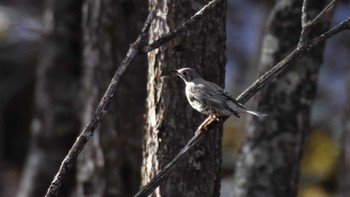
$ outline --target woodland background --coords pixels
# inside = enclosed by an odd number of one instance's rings
[[[117,66],[123,58],[130,43],[134,41],[141,29],[148,12],[148,2],[143,0],[79,0],[72,2],[68,0],[55,1],[51,0],[0,0],[0,196],[43,196],[61,161],[83,126],[87,123]],[[145,173],[141,174],[142,158],[142,148],[149,146],[143,139],[143,131],[145,126],[147,86],[147,65],[147,55],[142,55],[137,58],[124,77],[106,117],[78,159],[77,167],[66,182],[62,196],[131,196],[137,192],[142,176],[152,176]],[[299,197],[312,197],[349,196],[350,175],[348,171],[350,163],[350,127],[350,103],[350,39],[349,32],[345,31],[326,41],[323,56],[318,59],[321,65],[317,83],[317,93],[311,110],[310,129],[300,166]],[[260,61],[264,36],[267,30],[267,22],[276,1],[239,0],[229,1],[227,3],[226,28],[226,51],[227,61],[225,71],[221,68],[210,75],[210,70],[202,71],[218,83],[223,81],[221,74],[225,73],[225,87],[235,97],[248,86],[261,74]],[[221,196],[231,196],[235,162],[250,123],[244,115],[241,119],[231,118],[224,124],[222,141],[221,188]],[[331,21],[331,26],[350,16],[350,1],[339,1]],[[174,99],[180,97],[184,90],[182,82],[174,77],[174,83],[180,84]],[[181,101],[185,109],[189,110],[190,106],[185,101]],[[181,148],[187,141],[181,141],[177,146]],[[194,114],[197,118],[202,121],[205,117]],[[174,48],[180,51],[187,51],[179,46]],[[193,12],[180,17],[189,18]],[[255,106],[253,102],[249,102],[247,106]],[[172,155],[179,151],[174,148]],[[111,131],[104,134],[98,134],[104,131]],[[201,122],[195,121],[194,126]],[[301,20],[299,15],[295,20]],[[188,133],[194,129],[188,128]],[[143,182],[149,178],[143,178]]]

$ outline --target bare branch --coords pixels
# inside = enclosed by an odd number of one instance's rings
[[[59,195],[59,194],[63,179],[70,171],[76,162],[78,156],[83,149],[85,145],[93,134],[95,130],[99,124],[103,116],[106,112],[109,105],[113,97],[122,75],[127,68],[135,57],[139,52],[142,45],[148,34],[148,31],[151,23],[155,17],[155,11],[152,11],[145,22],[141,33],[138,37],[136,41],[131,45],[125,57],[120,66],[114,75],[92,118],[89,124],[87,124],[81,133],[76,140],[69,152],[65,158],[62,162],[60,167],[52,182],[51,183],[45,196],[48,197],[54,197]]]
[[[299,59],[303,56],[305,55],[306,51],[304,47],[302,47],[296,49],[280,62],[264,74],[242,93],[237,97],[237,101],[241,103],[245,103],[246,102],[268,83],[270,80],[274,78],[279,74],[289,65],[293,62]]]
[[[340,23],[340,24],[334,27],[328,31],[321,35],[317,37],[310,41],[309,47],[314,47],[314,45],[318,45],[318,43],[323,42],[336,34],[340,32],[345,30],[350,29],[350,17],[348,18]]]
[[[319,23],[322,17],[331,12],[335,6],[337,1],[338,0],[332,0],[317,16],[310,22],[310,26],[312,24],[313,26]]]
[[[280,62],[268,71],[258,79],[249,87],[241,94],[237,97],[237,101],[243,104],[246,102],[273,79],[277,76],[286,68],[292,63],[296,61],[302,57],[308,52],[315,47],[321,44],[331,37],[342,31],[350,28],[350,17],[339,24],[335,27],[323,34],[315,38],[309,42],[305,43],[304,42],[299,46]],[[227,116],[223,116],[218,118],[221,120],[211,122],[207,127],[201,130],[197,130],[194,135],[187,144],[163,169],[146,185],[140,189],[140,191],[133,197],[145,197],[152,193],[161,183],[165,179],[170,175],[170,174],[178,165],[183,159],[186,154],[193,149],[194,146],[201,143],[209,133],[205,131],[209,131],[223,124],[228,118]],[[319,21],[314,19],[310,24],[312,26]],[[325,9],[330,9],[328,5]]]
[[[197,144],[203,140],[208,132],[203,132],[203,134],[197,133],[196,133],[181,151],[161,170],[156,176],[152,178],[152,181],[142,188],[138,193],[133,196],[136,197],[145,197],[149,195],[160,185],[161,181],[169,175],[174,170],[176,166],[175,165],[184,159],[186,154],[187,153]]]
[[[321,21],[322,17],[323,17],[330,12],[331,12],[336,4],[337,0],[333,0],[316,16],[311,22],[309,21],[308,20],[307,12],[308,8],[309,0],[305,0],[303,1],[301,19],[302,29],[299,41],[298,46],[305,45],[307,41],[308,43],[311,38],[310,37],[310,30]]]
[[[307,26],[308,20],[307,12],[309,3],[309,0],[304,0],[303,2],[302,9],[301,20],[302,28],[305,28]]]
[[[308,8],[309,0],[304,0],[303,3],[302,7],[301,20],[302,31],[301,32],[298,45],[302,45],[308,42],[309,38],[310,29],[311,29],[309,25],[308,24],[308,17],[307,12]]]

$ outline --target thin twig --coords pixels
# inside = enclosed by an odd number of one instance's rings
[[[298,45],[304,45],[308,42],[309,38],[309,35],[311,28],[309,25],[308,20],[307,9],[308,11],[309,0],[304,0],[303,2],[301,16],[301,24],[302,28],[300,36]]]
[[[342,22],[330,30],[323,34],[304,44],[299,46],[280,62],[268,71],[258,79],[249,87],[242,93],[237,97],[237,101],[243,104],[249,100],[253,96],[262,88],[269,83],[269,81],[277,76],[286,68],[294,62],[304,56],[308,52],[315,47],[323,43],[329,38],[346,29],[350,29],[350,17],[348,19]],[[221,120],[211,122],[207,127],[201,130],[195,132],[195,134],[181,151],[152,179],[149,183],[142,187],[139,191],[134,197],[145,197],[152,193],[161,183],[165,179],[169,176],[172,171],[176,168],[186,155],[190,151],[191,151],[196,144],[200,144],[205,138],[207,134],[206,130],[216,128],[223,124],[228,118],[227,116],[218,118]],[[317,20],[313,20],[310,25],[314,22],[317,23]],[[323,11],[321,13],[325,14],[327,12]],[[329,5],[325,9],[329,9]]]
[[[336,26],[324,33],[317,37],[313,39],[306,45],[299,47],[294,50],[285,58],[275,66],[268,71],[257,80],[241,94],[237,97],[237,101],[244,104],[246,102],[262,88],[272,79],[274,78],[291,63],[299,59],[303,56],[313,48],[321,44],[331,37],[344,30],[350,29],[350,17],[340,23]]]
[[[303,2],[302,9],[301,20],[302,28],[305,28],[307,26],[308,20],[307,12],[309,3],[309,0],[304,0]]]
[[[213,0],[210,2],[198,11],[188,20],[172,31],[165,35],[154,41],[150,44],[148,46],[144,46],[143,49],[144,52],[149,52],[157,48],[158,48],[164,44],[177,36],[186,30],[194,24],[199,20],[201,16],[209,10],[216,6],[221,0]]]
[[[322,42],[328,39],[338,33],[344,30],[350,29],[350,17],[348,18],[340,23],[340,24],[334,27],[328,31],[324,33],[310,41],[309,47],[314,47],[314,45],[316,45],[320,42]]]
[[[331,11],[332,11],[334,7],[336,4],[337,0],[333,0],[317,15],[309,24],[315,25],[319,23],[321,20],[321,18]]]
[[[138,53],[139,53],[140,49],[147,37],[149,28],[151,23],[155,17],[155,11],[151,11],[149,15],[145,22],[144,26],[141,33],[138,37],[136,41],[131,45],[125,57],[120,66],[114,75],[108,87],[97,108],[89,124],[87,124],[81,133],[76,140],[69,152],[65,158],[62,162],[58,171],[50,185],[47,192],[45,196],[48,197],[54,197],[59,195],[59,194],[63,179],[70,171],[76,162],[78,156],[83,149],[85,145],[93,134],[95,130],[99,124],[103,116],[106,112],[109,105],[113,97],[122,75]]]
[[[306,42],[309,42],[311,38],[309,36],[311,29],[321,21],[322,17],[323,17],[330,12],[331,12],[336,4],[337,0],[333,0],[316,16],[311,22],[309,21],[308,20],[307,12],[308,8],[309,0],[304,0],[303,2],[302,9],[301,22],[302,26],[302,30],[301,32],[299,41],[298,46],[306,45]]]

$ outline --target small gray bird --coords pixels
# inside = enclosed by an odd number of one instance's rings
[[[187,99],[192,107],[203,114],[210,115],[209,119],[207,119],[208,123],[214,119],[218,118],[215,116],[227,116],[234,115],[239,117],[239,113],[248,113],[257,116],[266,116],[266,114],[246,109],[243,105],[238,102],[227,93],[224,89],[217,85],[211,82],[207,81],[200,77],[196,70],[189,68],[182,68],[174,72],[183,79],[186,85],[186,89],[185,90]],[[200,129],[206,125],[201,124]]]

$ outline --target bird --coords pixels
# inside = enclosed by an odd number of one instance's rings
[[[239,118],[239,113],[246,113],[261,117],[266,116],[267,114],[247,109],[244,105],[235,100],[231,95],[218,85],[212,82],[207,81],[200,76],[196,70],[192,68],[185,67],[174,71],[185,83],[185,93],[188,101],[192,108],[205,115],[209,115],[208,119],[206,119],[198,129],[199,130],[205,127],[214,120],[218,120],[217,116],[229,116],[233,115]]]

